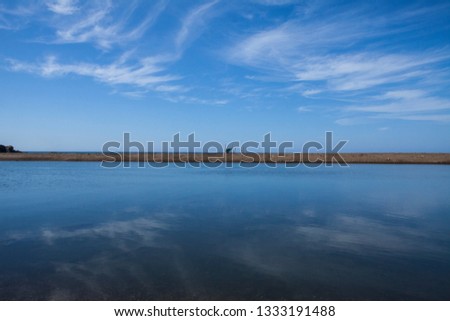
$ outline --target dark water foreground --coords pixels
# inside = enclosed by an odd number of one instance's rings
[[[347,168],[336,167],[330,168],[267,168],[264,164],[254,168],[175,168],[133,168],[101,169],[98,163],[86,162],[69,163],[59,162],[1,162],[0,170],[0,300],[177,300],[181,299],[226,300],[254,299],[361,300],[414,300],[419,299],[450,300],[450,167],[437,165],[352,165]]]

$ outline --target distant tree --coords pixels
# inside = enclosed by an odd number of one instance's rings
[[[0,153],[16,153],[20,151],[16,151],[13,146],[9,145],[5,146],[6,145],[0,145]]]

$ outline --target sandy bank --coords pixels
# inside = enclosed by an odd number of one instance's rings
[[[299,153],[282,155],[274,154],[197,154],[165,154],[161,153],[149,154],[116,154],[104,155],[101,153],[8,153],[4,154],[0,154],[0,161],[94,161],[98,162],[103,161],[158,162],[241,162],[300,163],[323,162],[328,163],[333,162],[333,155],[320,153],[314,154],[310,154],[309,158],[304,154]],[[342,162],[343,160],[350,164],[362,163],[381,164],[450,164],[450,153],[341,153],[342,159],[335,157],[334,161]]]

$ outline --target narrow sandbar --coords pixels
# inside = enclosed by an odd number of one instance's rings
[[[88,161],[97,162],[106,161],[153,162],[201,162],[205,163],[212,162],[239,162],[262,163],[330,163],[334,162],[354,164],[450,164],[450,153],[342,153],[338,155],[320,153],[308,154],[297,153],[283,154],[259,154],[255,153],[243,154],[238,153],[222,154],[205,154],[197,153],[193,154],[183,153],[113,153],[107,155],[100,153],[61,153],[55,152],[29,153],[25,152],[23,153],[6,153],[0,154],[0,161]]]

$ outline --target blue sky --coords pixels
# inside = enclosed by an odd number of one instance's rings
[[[348,139],[346,151],[450,152],[450,3],[446,1],[298,1],[280,0],[218,1],[121,1],[32,0],[28,1],[1,1],[0,9],[0,144],[11,144],[21,150],[99,151],[105,141],[121,139],[123,132],[130,132],[132,139],[143,142],[168,140],[179,131],[182,138],[193,132],[203,142],[214,140],[224,144],[231,141],[261,140],[268,131],[278,141],[294,141],[297,148],[309,140],[324,140],[325,131],[333,131],[336,139]]]

